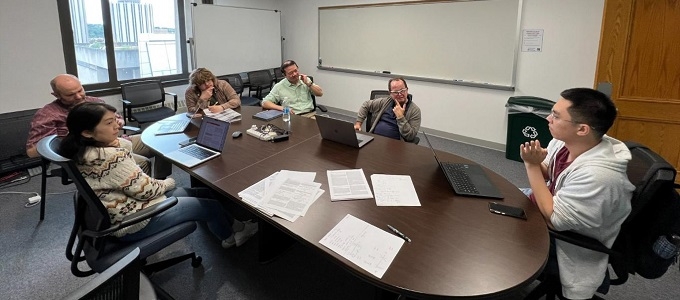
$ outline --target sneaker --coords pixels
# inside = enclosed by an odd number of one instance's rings
[[[236,232],[230,237],[222,241],[222,247],[226,249],[231,247],[235,245],[238,247],[242,245],[249,240],[249,238],[253,236],[258,230],[258,223],[249,220],[244,222],[244,227],[242,231]]]

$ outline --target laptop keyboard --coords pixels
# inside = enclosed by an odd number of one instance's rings
[[[191,145],[183,148],[180,148],[179,151],[183,153],[191,156],[200,160],[205,159],[213,155],[214,153],[205,149]]]
[[[442,163],[442,168],[456,191],[461,192],[472,194],[480,194],[477,188],[471,180],[467,173],[465,165],[461,164],[452,164]]]

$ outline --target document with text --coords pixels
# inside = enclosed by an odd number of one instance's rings
[[[231,122],[240,121],[242,117],[240,113],[230,108],[228,108],[218,113],[213,113],[208,110],[209,109],[204,109],[203,112],[206,116],[216,119],[228,122]]]
[[[398,175],[372,174],[371,179],[377,207],[378,206],[421,206],[419,199],[410,176],[406,175]]]
[[[396,236],[353,216],[348,214],[332,229],[320,240],[321,244],[377,277],[382,278],[388,268],[405,242],[402,238]]]
[[[328,170],[327,174],[330,192],[331,201],[344,200],[348,200],[367,199],[374,198],[362,169],[351,169],[349,170]]]

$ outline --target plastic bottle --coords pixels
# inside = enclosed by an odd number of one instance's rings
[[[284,97],[283,101],[282,102],[283,110],[282,119],[284,122],[288,122],[290,119],[290,110],[288,97]]]

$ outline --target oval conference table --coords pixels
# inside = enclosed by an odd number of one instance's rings
[[[504,199],[500,200],[455,195],[429,148],[379,136],[359,150],[321,138],[315,120],[292,115],[290,123],[286,124],[279,118],[268,122],[291,132],[289,140],[276,143],[266,142],[245,134],[252,125],[261,126],[267,122],[251,118],[261,108],[248,106],[237,109],[242,115],[242,120],[231,123],[228,138],[221,156],[191,168],[183,168],[196,180],[238,203],[261,219],[260,240],[267,241],[266,227],[319,252],[345,270],[383,290],[419,299],[490,298],[510,297],[535,280],[543,269],[548,256],[549,234],[541,214],[522,192],[501,176],[485,168],[486,172],[503,194]],[[412,239],[412,243],[405,243],[382,278],[378,278],[322,245],[318,242],[348,213],[386,231],[388,223]],[[237,194],[251,185],[279,170],[316,172],[315,182],[322,183],[321,189],[326,191],[309,209],[305,215],[292,222],[269,216],[241,201]],[[362,169],[369,182],[371,174],[389,174],[410,175],[421,203],[420,207],[378,207],[373,199],[331,202],[326,170]],[[156,136],[154,132],[161,122],[150,125],[142,134],[142,141],[155,152],[162,154],[179,148],[178,143],[197,135],[200,119],[194,119],[184,133]],[[489,213],[488,206],[490,201],[521,207],[526,211],[528,219],[524,220]],[[440,160],[452,162],[472,162],[453,154],[437,151]],[[231,138],[234,131],[244,132],[241,138]],[[187,118],[185,114],[178,114],[166,120]],[[259,251],[269,247],[260,244]]]

